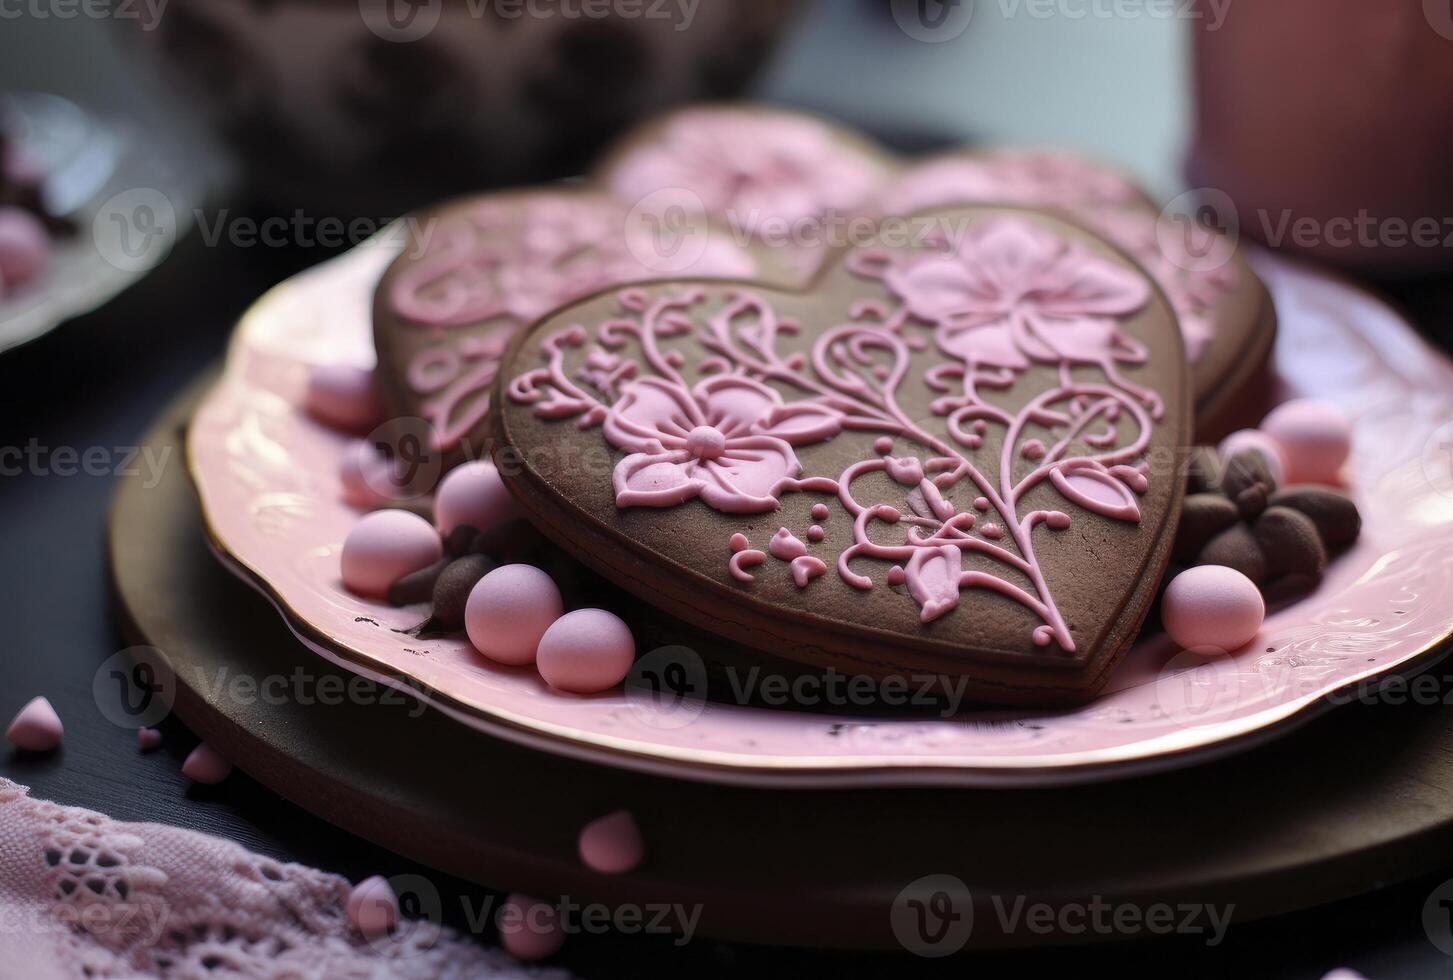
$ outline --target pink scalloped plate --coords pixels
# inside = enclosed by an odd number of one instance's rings
[[[1271,615],[1251,645],[1213,661],[1174,651],[1162,637],[1139,643],[1096,702],[1072,711],[973,711],[946,718],[860,717],[705,702],[684,713],[624,692],[585,698],[553,692],[530,670],[500,668],[479,657],[463,638],[420,640],[395,632],[418,621],[417,609],[395,609],[353,597],[339,583],[338,550],[359,514],[342,503],[335,465],[347,440],[309,420],[298,408],[310,369],[327,362],[372,364],[369,309],[373,284],[393,253],[387,246],[366,246],[279,286],[254,305],[236,332],[225,371],[194,417],[188,441],[189,462],[215,548],[231,568],[270,598],[309,649],[348,669],[413,691],[464,724],[543,750],[678,777],[735,783],[802,786],[858,784],[1038,785],[1100,779],[1188,764],[1254,744],[1387,679],[1431,664],[1453,629],[1453,368],[1384,303],[1337,278],[1266,255],[1256,261],[1277,302],[1281,324],[1275,358],[1282,396],[1307,395],[1334,401],[1354,420],[1354,455],[1345,472],[1365,520],[1359,544],[1338,558],[1317,593]]]

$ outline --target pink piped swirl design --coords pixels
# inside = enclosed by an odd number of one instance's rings
[[[769,218],[792,223],[832,213],[855,214],[879,188],[886,169],[863,153],[845,152],[829,127],[810,119],[726,109],[693,112],[671,119],[661,137],[631,151],[611,170],[609,191],[620,201],[637,204],[664,190],[687,189],[699,199],[706,212],[744,229]]]
[[[852,303],[843,323],[823,329],[807,352],[780,353],[780,340],[802,329],[754,292],[683,284],[654,294],[629,288],[618,295],[620,313],[590,329],[578,324],[545,336],[541,349],[546,365],[513,378],[507,396],[547,419],[573,418],[582,428],[600,424],[605,441],[626,453],[612,473],[617,507],[675,507],[695,498],[725,514],[776,510],[784,493],[832,495],[853,522],[853,543],[837,556],[840,577],[855,588],[871,589],[874,581],[854,566],[860,559],[891,563],[890,580],[901,576],[926,623],[953,611],[964,589],[984,588],[1020,603],[1040,617],[1032,641],[1072,651],[1075,645],[1036,556],[1035,528],[1063,531],[1073,519],[1064,511],[1022,508],[1026,493],[1047,482],[1069,504],[1111,520],[1139,523],[1139,497],[1150,485],[1142,456],[1164,407],[1159,395],[1124,378],[1119,366],[1145,364],[1149,353],[1119,326],[1147,305],[1152,290],[1132,268],[1095,254],[1026,218],[989,219],[923,253],[862,249],[849,258],[848,271],[881,294]],[[876,435],[871,453],[837,473],[805,473],[794,449],[850,431]],[[916,421],[899,405],[914,350],[938,354],[922,376],[941,426]],[[1016,411],[999,407],[980,393],[1016,385],[1033,364],[1058,366]],[[903,493],[898,500],[861,500],[855,483],[870,473],[884,473]],[[749,585],[743,554],[756,566],[767,558],[742,539],[731,560],[731,578]],[[564,352],[589,345],[583,368],[567,371]],[[1005,575],[964,564],[971,554],[1001,563]],[[1002,432],[997,460],[986,449],[990,426]],[[693,355],[702,380],[689,384],[681,369]],[[1085,380],[1074,367],[1097,366],[1101,380]],[[799,588],[809,588],[813,576],[793,576]],[[896,456],[895,439],[912,448]]]
[[[629,221],[624,207],[598,196],[544,193],[518,202],[488,202],[438,228],[423,259],[395,279],[387,298],[394,312],[406,321],[437,334],[437,343],[419,352],[404,371],[411,390],[430,397],[422,411],[432,425],[435,448],[447,449],[459,443],[482,421],[488,410],[488,390],[497,375],[499,356],[516,330],[552,309],[606,287],[683,273],[674,266],[663,267],[649,228]],[[721,235],[699,241],[700,251],[685,271],[695,276],[741,278],[753,276],[758,268],[751,255]]]

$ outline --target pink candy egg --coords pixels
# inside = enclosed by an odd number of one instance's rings
[[[461,525],[471,526],[483,532],[519,515],[516,505],[495,467],[488,462],[478,461],[464,464],[450,471],[441,482],[436,495],[435,510],[436,522],[441,533],[446,536],[455,528]]]
[[[512,893],[501,907],[496,921],[502,945],[510,955],[521,961],[535,961],[549,957],[559,950],[565,939],[559,924],[557,910],[553,905],[531,897]]]
[[[47,698],[38,696],[26,703],[8,726],[5,737],[12,744],[27,751],[44,752],[52,750],[60,744],[64,731],[62,722]]]
[[[0,207],[0,285],[13,290],[35,280],[45,273],[50,261],[51,243],[45,228],[38,219],[28,212],[16,207]]]
[[[388,934],[397,922],[399,915],[398,899],[389,881],[385,877],[374,875],[353,886],[346,904],[346,912],[351,923],[366,937],[372,938]]]
[[[305,399],[305,410],[314,419],[333,428],[348,432],[365,433],[381,424],[386,414],[382,400],[378,394],[373,371],[341,364],[332,364],[316,367],[309,376]]]
[[[1351,427],[1345,415],[1335,405],[1315,399],[1296,399],[1278,406],[1262,422],[1262,430],[1279,445],[1286,467],[1286,481],[1290,484],[1309,483],[1336,484],[1341,482],[1340,471],[1350,454],[1351,444]]]
[[[1237,452],[1247,449],[1254,450],[1262,456],[1272,477],[1280,487],[1286,480],[1286,469],[1281,448],[1278,443],[1263,431],[1256,429],[1243,429],[1232,433],[1224,438],[1217,448],[1222,461],[1227,460]]]
[[[552,687],[572,693],[591,694],[614,688],[624,680],[634,661],[635,645],[631,631],[619,617],[602,609],[581,609],[566,614],[550,624],[539,641],[536,662],[541,675]]]
[[[403,576],[432,564],[443,556],[442,541],[433,526],[417,515],[401,510],[381,510],[363,516],[349,533],[342,548],[340,570],[344,586],[357,595],[381,599],[386,597],[389,586]]]
[[[521,665],[533,662],[542,637],[548,629],[562,614],[563,604],[558,588],[548,574],[531,565],[512,564],[499,567],[482,578],[471,591],[465,607],[465,627],[470,641],[480,653],[497,662],[509,665]]]
[[[634,869],[643,858],[643,843],[637,823],[628,811],[622,810],[596,819],[584,827],[578,839],[578,849],[582,862],[591,869],[603,874],[619,874]]]
[[[1225,566],[1207,565],[1187,569],[1171,581],[1162,598],[1161,615],[1166,632],[1182,649],[1215,648],[1229,652],[1242,647],[1254,637],[1263,623],[1265,612],[1264,600],[1256,585],[1242,573]]]
[[[232,764],[208,744],[203,741],[192,751],[184,762],[182,768],[182,773],[195,782],[208,785],[222,783],[232,772]]]

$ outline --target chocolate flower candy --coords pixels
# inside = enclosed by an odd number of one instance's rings
[[[1243,573],[1271,597],[1286,598],[1311,591],[1326,571],[1330,549],[1345,547],[1357,538],[1361,519],[1351,498],[1330,487],[1304,485],[1279,490],[1259,453],[1245,449],[1222,462],[1212,450],[1202,449],[1191,459],[1189,489],[1174,547],[1175,561],[1187,565],[1223,564]]]

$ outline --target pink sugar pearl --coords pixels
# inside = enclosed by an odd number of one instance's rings
[[[563,691],[580,694],[593,694],[614,688],[624,680],[634,661],[635,645],[631,631],[619,617],[602,609],[581,609],[566,614],[553,622],[540,638],[536,662],[541,675],[551,686]]]
[[[137,737],[139,749],[143,752],[148,752],[160,747],[163,741],[162,733],[154,728],[142,727],[137,729]]]
[[[1278,406],[1262,422],[1262,430],[1279,445],[1286,467],[1286,481],[1290,484],[1312,483],[1323,484],[1337,484],[1341,482],[1340,472],[1351,452],[1351,427],[1345,415],[1335,406],[1327,402],[1313,399],[1296,399]]]
[[[314,419],[330,427],[347,432],[365,433],[381,424],[386,414],[382,400],[378,393],[373,371],[348,365],[332,364],[315,367],[309,376],[305,399],[305,410]]]
[[[558,588],[548,574],[533,566],[521,564],[503,565],[485,575],[473,588],[466,603],[465,616],[466,631],[471,642],[480,653],[499,663],[510,665],[524,665],[534,661],[542,637],[563,612],[563,604]]]
[[[547,958],[557,952],[564,943],[564,935],[559,925],[557,910],[553,905],[525,895],[511,894],[500,908],[497,920],[502,945],[510,955],[521,961],[535,961]]]
[[[197,745],[184,762],[182,766],[182,773],[195,782],[209,785],[221,783],[232,773],[232,764],[208,744],[204,742]]]
[[[441,533],[446,536],[459,525],[470,525],[483,533],[519,515],[517,508],[495,466],[487,462],[477,461],[464,464],[450,471],[441,482],[436,495],[435,510],[436,522]]]
[[[628,811],[622,810],[596,819],[583,828],[578,839],[578,849],[582,862],[591,869],[603,874],[620,874],[631,870],[639,864],[643,856],[643,843],[637,823]]]
[[[401,510],[381,510],[363,516],[349,533],[342,548],[340,567],[343,583],[352,593],[369,598],[385,598],[390,585],[403,576],[432,564],[443,556],[441,538],[431,524],[417,515]]]
[[[1162,621],[1169,636],[1184,650],[1212,647],[1229,652],[1242,647],[1254,637],[1263,623],[1265,612],[1264,600],[1255,583],[1238,571],[1225,566],[1207,565],[1190,568],[1176,576],[1166,589],[1161,606]]]
[[[51,243],[45,228],[31,213],[16,207],[0,207],[0,286],[15,289],[34,281],[44,274],[49,264],[51,252]]]
[[[346,913],[351,923],[366,937],[372,938],[388,934],[398,921],[399,913],[398,899],[389,881],[385,877],[374,875],[353,886],[346,904]]]
[[[63,724],[48,699],[39,695],[26,703],[13,719],[6,732],[6,740],[24,750],[35,752],[49,752],[59,745],[64,733]]]
[[[1224,438],[1217,448],[1222,460],[1228,460],[1237,452],[1248,449],[1258,452],[1265,461],[1273,479],[1279,486],[1286,482],[1286,469],[1281,448],[1276,441],[1264,432],[1256,429],[1243,429],[1232,433]]]

